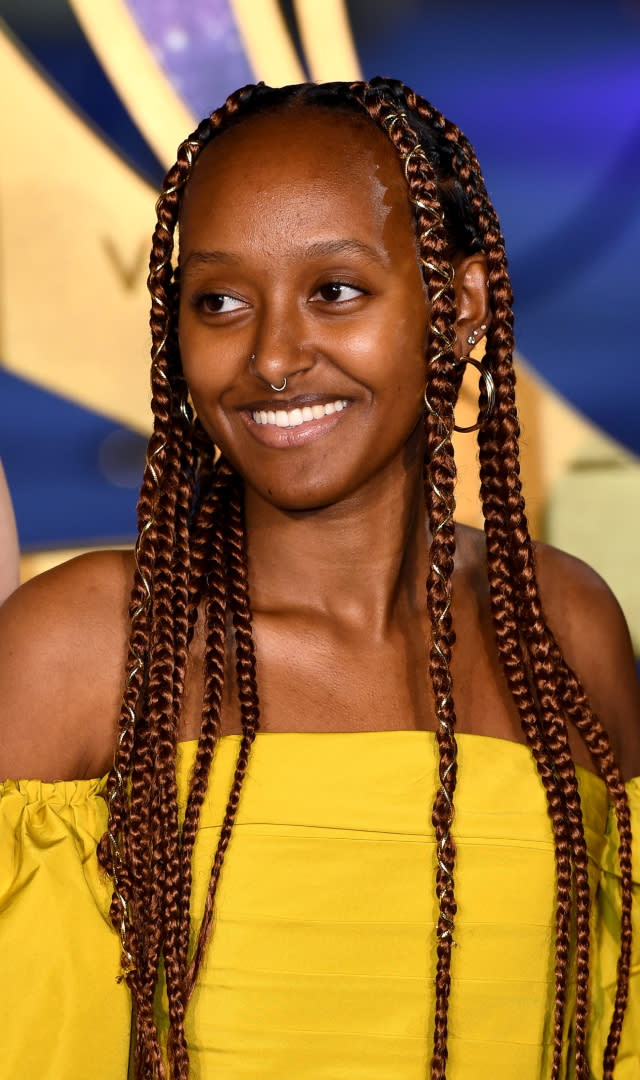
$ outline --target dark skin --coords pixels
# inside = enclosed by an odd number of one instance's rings
[[[251,118],[204,149],[187,190],[180,224],[181,296],[179,335],[184,369],[201,422],[245,479],[247,536],[263,731],[350,731],[434,728],[434,705],[426,674],[429,631],[425,601],[428,534],[422,486],[422,398],[429,312],[416,255],[415,231],[400,163],[385,136],[365,120],[319,110],[301,109]],[[1,776],[67,779],[102,775],[112,765],[128,636],[127,607],[134,565],[130,553],[108,552],[82,557],[34,580],[11,597],[0,613],[0,700],[5,723],[0,756]],[[608,731],[625,776],[640,775],[640,700],[628,636],[618,605],[600,579],[580,562],[544,546],[538,548],[538,571],[547,617]],[[452,669],[459,731],[524,741],[493,642],[482,533],[459,527],[454,581],[456,644]],[[489,319],[484,256],[456,256],[457,341]],[[202,627],[194,638],[180,738],[196,738],[200,723]],[[269,414],[336,404],[342,407],[286,428],[269,419]],[[223,715],[223,733],[239,731],[239,712],[229,675]],[[593,767],[580,738],[571,738],[577,763]]]
[[[11,500],[1,461],[0,463],[0,603],[17,587],[19,579],[19,556],[15,522]]]

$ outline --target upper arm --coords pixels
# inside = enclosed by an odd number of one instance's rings
[[[10,496],[1,462],[0,463],[0,603],[17,587],[19,579],[19,552],[15,520]]]
[[[606,730],[625,779],[640,775],[640,690],[628,628],[617,600],[602,578],[583,562],[553,548],[540,544],[537,549],[537,570],[545,615],[565,658],[583,685],[592,708]]]
[[[0,715],[3,733],[0,742],[0,779],[38,778],[51,781],[100,775],[109,767],[113,754],[127,645],[127,611],[130,582],[130,559],[122,552],[106,552],[82,556],[32,580],[10,596],[0,610]]]

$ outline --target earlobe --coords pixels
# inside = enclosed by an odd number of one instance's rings
[[[456,322],[456,355],[461,356],[469,353],[484,336],[490,321],[487,278],[488,274],[486,259],[482,252],[454,261],[455,272],[454,285],[457,315]]]

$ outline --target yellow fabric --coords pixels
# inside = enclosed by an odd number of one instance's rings
[[[261,734],[256,741],[220,883],[213,937],[187,1020],[195,1080],[344,1080],[424,1080],[433,1015],[434,929],[432,801],[438,775],[434,736],[419,731],[358,734]],[[5,1080],[36,1076],[41,1080],[125,1080],[129,1030],[127,991],[116,983],[119,944],[107,921],[109,893],[95,866],[94,849],[107,817],[99,780],[50,785],[32,781],[0,786],[0,948],[5,970],[0,1018],[0,1059]],[[455,825],[458,854],[456,885],[458,904],[449,1043],[451,1080],[537,1080],[548,1075],[553,978],[554,862],[551,834],[539,778],[526,747],[486,737],[461,735]],[[615,829],[602,782],[579,770],[593,887],[597,899],[595,971],[590,1048],[592,1076],[601,1076],[602,1050],[611,1012],[611,985],[616,973],[618,895]],[[229,736],[219,744],[195,853],[193,915],[198,922],[239,741]],[[640,1079],[640,918],[636,904],[632,991],[615,1078]],[[181,746],[178,783],[183,806],[196,744]],[[628,784],[636,832],[640,837],[640,779]],[[634,879],[640,883],[640,860],[636,853]]]
[[[120,957],[117,938],[107,918],[111,891],[97,868],[96,845],[106,826],[106,804],[100,796],[103,785],[97,780],[51,784],[34,781],[0,784],[0,955],[3,971],[0,998],[0,1076],[7,1080],[121,1080],[126,1077],[130,1026],[130,1002],[127,987],[116,984]]]

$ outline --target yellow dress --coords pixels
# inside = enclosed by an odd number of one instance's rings
[[[431,1038],[435,944],[434,845],[430,816],[437,777],[436,744],[431,733],[399,731],[351,734],[261,734],[257,737],[220,883],[213,936],[187,1018],[193,1080],[425,1080]],[[5,1080],[125,1080],[131,1020],[127,989],[117,983],[119,943],[108,921],[109,887],[97,870],[94,847],[107,821],[103,780],[48,784],[28,781],[0,785],[0,946],[3,968],[0,1008],[0,1073]],[[455,824],[458,910],[449,1024],[449,1080],[540,1080],[548,1075],[553,994],[554,855],[543,790],[527,748],[489,737],[460,735]],[[592,1005],[589,1050],[593,1078],[601,1076],[602,1051],[610,1019],[617,952],[618,887],[615,828],[603,785],[593,774],[578,770],[595,903]],[[220,742],[194,857],[193,918],[199,917],[238,748],[237,736]],[[640,915],[636,904],[632,989],[615,1076],[621,1080],[640,1079]],[[195,743],[182,744],[179,759],[180,793],[184,804]],[[640,838],[640,778],[627,785],[637,834]],[[635,881],[640,883],[640,861],[635,853]]]

